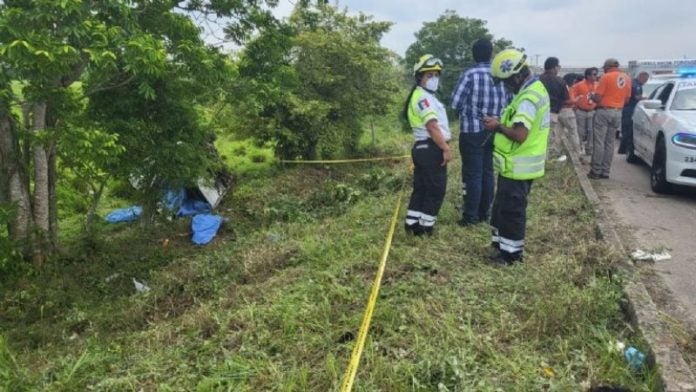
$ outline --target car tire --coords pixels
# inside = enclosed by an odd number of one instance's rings
[[[671,189],[671,184],[668,183],[666,179],[666,151],[664,138],[660,136],[657,141],[652,165],[650,178],[651,180],[651,187],[654,192],[662,194],[670,193]]]

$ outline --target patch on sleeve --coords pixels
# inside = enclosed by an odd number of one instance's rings
[[[424,98],[419,101],[418,102],[418,106],[421,111],[426,109],[430,108],[430,104],[427,98]]]

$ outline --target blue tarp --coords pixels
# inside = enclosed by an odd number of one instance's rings
[[[205,214],[211,212],[211,208],[209,203],[200,200],[192,199],[186,199],[183,203],[179,209],[177,213],[177,217],[188,216],[199,214]]]
[[[172,212],[177,211],[181,206],[186,198],[186,193],[184,189],[185,188],[181,188],[177,190],[167,190],[162,198],[162,202],[167,209]]]
[[[185,190],[182,188],[178,190],[169,190],[162,196],[162,202],[167,209],[171,211],[177,211],[176,217],[193,216],[191,227],[193,233],[192,240],[196,245],[204,245],[210,242],[216,235],[223,221],[222,217],[216,215],[208,214],[213,210],[208,202],[196,199],[188,198]],[[107,215],[106,219],[108,223],[129,222],[138,219],[142,213],[142,208],[139,206],[133,206],[128,208],[118,209],[113,211]]]
[[[108,214],[105,219],[108,223],[129,222],[138,219],[142,213],[142,207],[138,206],[131,206],[131,207],[120,209],[115,210]]]
[[[207,214],[198,214],[193,217],[192,222],[192,241],[198,245],[204,245],[210,242],[216,235],[223,221],[223,218],[217,215]]]
[[[183,187],[177,190],[169,190],[163,195],[162,202],[167,209],[172,212],[176,211],[176,217],[191,216],[203,213],[208,213],[212,211],[210,204],[204,200],[196,199],[187,197],[187,193]]]

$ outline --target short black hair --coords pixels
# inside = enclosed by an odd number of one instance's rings
[[[573,73],[569,73],[565,75],[564,74],[563,78],[567,86],[571,86],[575,83],[577,74]]]
[[[585,69],[584,73],[585,77],[591,76],[592,73],[598,73],[598,68],[594,67],[590,67],[590,68]]]
[[[544,63],[544,69],[546,70],[550,70],[560,65],[559,59],[555,57],[550,57],[546,59]]]
[[[473,43],[472,47],[472,51],[473,57],[476,62],[486,62],[490,61],[492,56],[493,48],[492,44],[490,40],[486,38],[480,38]]]

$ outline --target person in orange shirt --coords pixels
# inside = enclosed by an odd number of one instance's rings
[[[603,67],[605,73],[600,80],[594,95],[591,95],[592,100],[598,103],[594,120],[593,148],[590,171],[587,176],[592,179],[609,178],[610,169],[614,152],[614,142],[615,134],[621,129],[622,109],[629,99],[631,94],[631,80],[628,75],[618,69],[619,65],[618,60],[611,58],[606,60]]]
[[[563,76],[563,79],[566,85],[568,92],[568,98],[564,101],[558,117],[560,127],[567,137],[569,142],[573,145],[573,149],[577,151],[581,155],[581,145],[578,138],[577,123],[574,110],[576,98],[571,88],[576,78],[576,74],[570,73]]]
[[[585,154],[590,156],[592,153],[593,120],[595,113],[596,103],[589,98],[596,91],[598,70],[595,66],[584,70],[584,79],[574,84],[571,89],[576,101],[575,110],[578,136],[581,142],[584,146]]]

